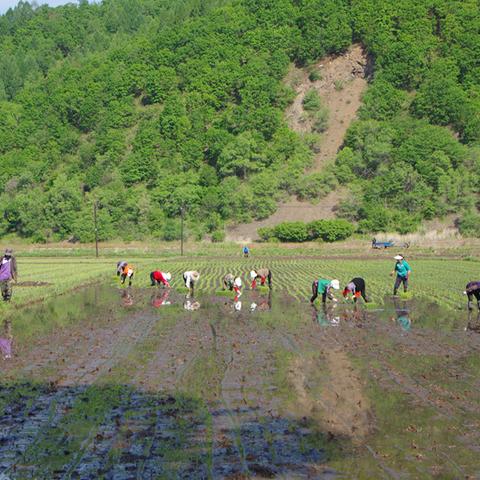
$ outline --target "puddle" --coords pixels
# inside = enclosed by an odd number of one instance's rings
[[[272,293],[246,291],[238,298],[223,295],[190,297],[165,288],[144,289],[95,286],[12,313],[0,329],[1,377],[0,399],[0,473],[10,478],[80,478],[84,479],[177,478],[455,478],[479,475],[477,456],[480,449],[480,345],[478,313],[445,310],[434,303],[415,300],[386,299],[382,310],[344,304],[312,307],[276,290]]]

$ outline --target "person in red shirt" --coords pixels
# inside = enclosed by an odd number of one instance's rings
[[[171,276],[170,272],[164,273],[160,271],[156,270],[156,271],[151,272],[150,276],[151,282],[151,286],[159,285],[162,284],[167,287],[170,287],[169,281],[171,280]]]

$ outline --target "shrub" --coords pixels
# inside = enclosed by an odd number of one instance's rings
[[[328,127],[329,113],[328,109],[323,106],[313,115],[313,124],[312,129],[314,132],[321,133],[325,131]]]
[[[309,199],[311,200],[325,197],[330,192],[334,189],[337,184],[335,176],[332,172],[324,171],[324,172],[307,175],[299,179],[296,189],[296,193],[300,199]]]
[[[322,106],[321,98],[316,90],[312,88],[305,94],[303,101],[303,106],[306,111],[314,111],[319,110]]]
[[[472,212],[468,212],[459,220],[458,225],[459,230],[462,235],[472,237],[480,237],[480,215]]]
[[[305,242],[308,238],[308,233],[306,224],[302,222],[284,222],[277,225],[274,229],[274,236],[283,242]]]
[[[350,237],[355,230],[353,225],[345,219],[336,219],[334,220],[320,220],[309,223],[307,227],[311,239],[315,239],[319,238],[327,242],[333,242],[343,240]]]
[[[257,232],[259,236],[262,241],[267,241],[271,240],[274,236],[274,229],[271,227],[262,227],[257,230]]]
[[[311,71],[309,75],[309,80],[312,82],[318,81],[322,79],[322,75],[320,71],[321,70],[315,69]]]
[[[346,239],[352,235],[354,231],[354,226],[348,221],[341,219],[335,219],[333,220],[320,220],[308,223],[300,222],[284,222],[274,227],[265,227],[258,229],[258,234],[263,241],[302,242],[309,240],[321,239],[327,242],[332,242]]]
[[[213,232],[211,236],[211,239],[213,243],[220,243],[224,241],[226,236],[225,231],[221,230],[217,230]]]

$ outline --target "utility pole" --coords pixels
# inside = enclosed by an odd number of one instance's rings
[[[184,211],[185,209],[183,205],[181,207],[181,256],[185,255],[184,254]]]
[[[94,202],[94,222],[95,238],[96,258],[100,257],[99,256],[98,239],[98,232],[97,215],[97,211],[98,203],[96,199]]]

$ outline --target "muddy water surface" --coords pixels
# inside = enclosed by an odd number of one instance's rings
[[[0,342],[2,376],[0,398],[0,478],[36,479],[63,478],[91,479],[268,478],[480,478],[480,393],[480,342],[478,313],[454,312],[429,303],[387,299],[380,309],[367,309],[349,304],[312,308],[275,291],[270,295],[246,291],[238,303],[228,296],[189,298],[170,290],[119,289],[97,286],[18,312],[4,322]]]

